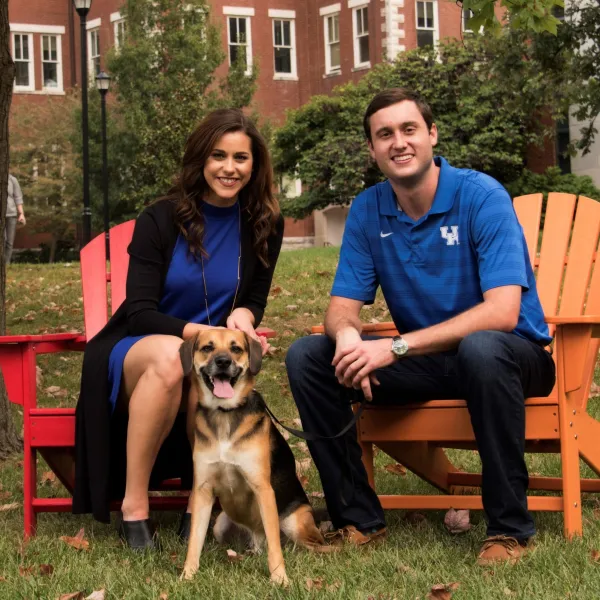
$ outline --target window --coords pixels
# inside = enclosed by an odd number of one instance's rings
[[[568,113],[556,121],[556,145],[557,165],[563,174],[571,173],[571,157],[569,153],[570,139],[569,114]]]
[[[125,19],[121,19],[114,22],[114,42],[116,49],[120,48],[123,44],[125,39],[126,31],[126,23]]]
[[[228,33],[229,61],[230,65],[234,64],[240,55],[245,56],[247,67],[246,73],[249,74],[252,65],[251,50],[251,39],[250,20],[248,17],[230,16],[228,19]]]
[[[33,57],[33,42],[31,34],[13,33],[13,59],[15,63],[16,71],[14,86],[16,91],[32,91],[35,89],[34,80]]]
[[[438,38],[436,23],[436,7],[434,1],[417,1],[417,44],[420,48],[429,45],[434,45]]]
[[[88,42],[89,64],[89,76],[92,81],[101,72],[100,62],[100,35],[99,29],[93,29],[88,31]]]
[[[42,61],[42,83],[43,89],[62,91],[63,84],[62,79],[61,50],[61,40],[60,36],[52,35],[41,35]]]
[[[274,68],[275,76],[287,75],[291,77],[296,77],[295,27],[295,20],[285,19],[273,19],[273,26],[274,60]]]
[[[363,6],[353,10],[353,25],[354,47],[354,67],[363,67],[370,66],[369,37],[368,6]]]
[[[472,33],[472,29],[470,29],[468,25],[468,21],[472,18],[474,14],[472,10],[463,8],[462,10],[461,8],[462,14],[462,28],[463,32],[467,32]]]
[[[338,72],[341,68],[340,42],[339,31],[339,13],[328,16],[325,17],[325,32],[326,54],[326,73]]]

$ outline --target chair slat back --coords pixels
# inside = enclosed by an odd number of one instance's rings
[[[111,228],[110,234],[110,258],[111,280],[111,305],[112,313],[114,314],[125,298],[126,290],[126,280],[129,261],[129,255],[127,252],[127,248],[132,238],[135,221],[131,220]]]
[[[537,284],[538,292],[545,316],[556,316],[559,304],[559,297],[565,269],[565,259],[571,234],[576,199],[576,195],[557,193],[550,193],[547,204],[537,277]]]
[[[114,313],[125,298],[125,288],[129,257],[127,251],[127,247],[131,239],[135,222],[132,220],[113,227],[109,233],[110,252],[111,256],[110,264],[111,272],[107,271],[107,265],[104,233],[100,234],[85,246],[80,253],[80,261],[83,294],[85,331],[87,340],[91,339],[104,327],[108,319],[108,297],[107,284],[111,281],[111,298],[112,312]]]
[[[560,302],[559,315],[564,316],[578,316],[583,314],[586,303],[595,254],[597,248],[600,223],[600,204],[588,198],[580,197],[577,204],[577,210],[574,223]]]
[[[107,298],[106,254],[105,245],[105,235],[101,234],[88,243],[80,252],[80,265],[83,295],[85,331],[87,340],[93,338],[102,328],[106,324],[108,307]]]
[[[513,205],[519,221],[523,229],[528,249],[530,261],[533,266],[536,266],[537,251],[543,199],[543,194],[539,193],[516,197],[513,202]]]

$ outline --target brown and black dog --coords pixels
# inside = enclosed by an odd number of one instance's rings
[[[192,514],[190,538],[182,578],[189,579],[197,571],[214,501],[218,497],[223,510],[216,520],[213,531],[217,540],[221,542],[230,528],[238,526],[250,533],[253,548],[258,551],[266,540],[271,580],[279,584],[288,584],[281,547],[280,530],[294,542],[313,550],[327,551],[323,537],[316,525],[312,509],[296,474],[295,461],[292,451],[266,412],[263,397],[253,389],[255,378],[261,367],[262,353],[260,344],[240,331],[224,329],[208,329],[182,344],[180,352],[184,373],[190,375],[192,391],[198,398],[193,426],[194,483],[192,493]]]

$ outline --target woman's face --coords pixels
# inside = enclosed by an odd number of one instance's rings
[[[225,134],[217,141],[205,163],[203,174],[209,189],[204,200],[210,204],[223,207],[232,206],[235,202],[241,189],[249,182],[251,176],[253,164],[252,147],[251,139],[242,131]]]

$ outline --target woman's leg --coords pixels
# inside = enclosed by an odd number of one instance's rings
[[[13,247],[16,230],[17,217],[6,217],[5,224],[5,263],[10,265],[13,249]]]
[[[150,475],[160,448],[172,427],[181,404],[183,373],[178,350],[183,340],[175,336],[151,335],[137,342],[128,352],[124,361],[121,395],[117,405],[117,410],[128,410],[129,416],[127,439],[127,466],[125,495],[122,507],[124,521],[147,520],[149,513],[148,491]]]

